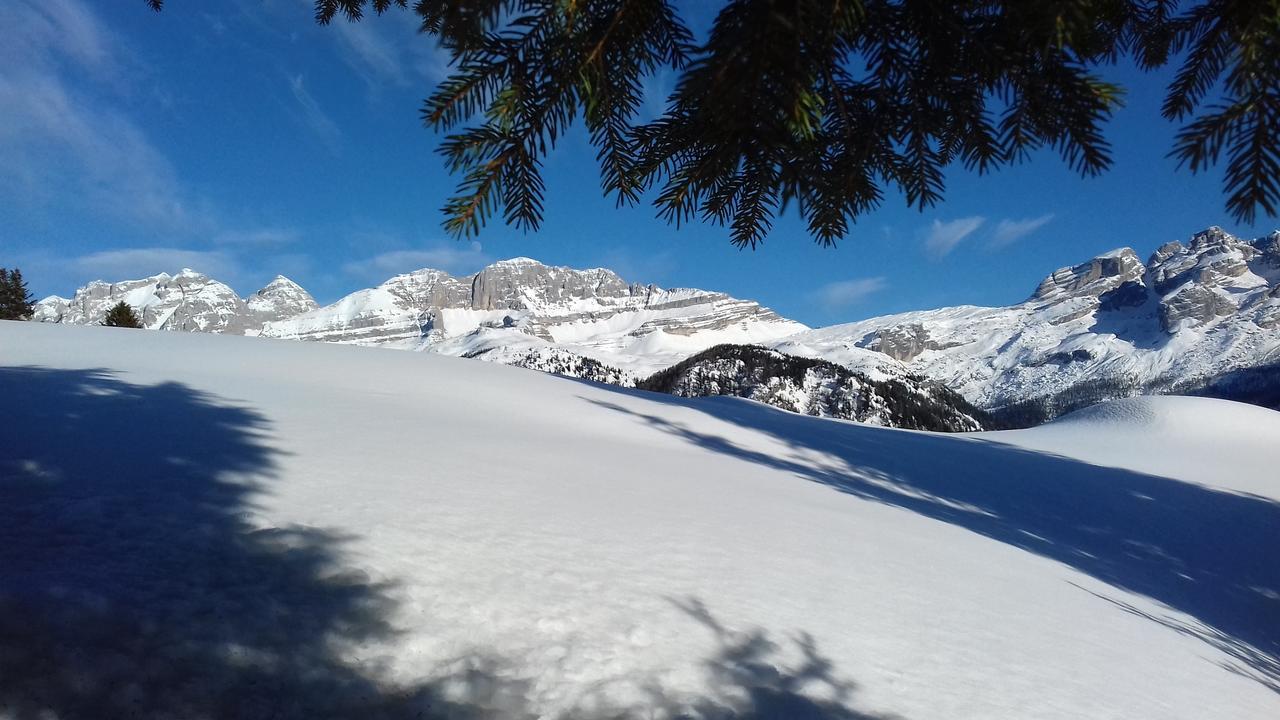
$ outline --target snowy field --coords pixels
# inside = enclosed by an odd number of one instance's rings
[[[897,431],[792,415],[737,399],[680,400],[444,356],[237,337],[0,322],[0,718],[750,718],[859,720],[897,718],[1269,719],[1280,716],[1280,413],[1216,400],[1164,398],[1118,401],[1034,430],[959,436]]]

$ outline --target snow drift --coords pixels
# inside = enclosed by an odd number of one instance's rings
[[[668,718],[1274,718],[1280,710],[1280,487],[1273,466],[1280,414],[1220,401],[1155,398],[1128,401],[1029,431],[953,436],[887,429],[794,415],[742,400],[673,398],[441,356],[220,336],[0,321],[0,717]]]

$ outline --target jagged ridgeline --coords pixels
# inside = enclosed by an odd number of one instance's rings
[[[548,266],[528,258],[509,258],[462,277],[427,268],[396,276],[321,307],[304,289],[283,276],[244,299],[226,284],[191,270],[128,281],[88,283],[69,299],[53,296],[36,303],[35,321],[98,325],[112,306],[123,301],[136,310],[144,326],[156,330],[224,333],[397,348],[468,357],[626,386],[718,345],[762,346],[792,358],[786,361],[832,385],[860,377],[857,386],[881,398],[922,396],[979,418],[951,399],[956,394],[991,415],[983,427],[1028,427],[1097,402],[1140,394],[1200,394],[1276,407],[1280,388],[1280,232],[1248,241],[1212,226],[1183,242],[1164,243],[1144,262],[1133,248],[1119,248],[1047,275],[1024,302],[1002,307],[961,306],[907,312],[812,330],[755,302],[713,291],[628,282],[610,270]],[[749,391],[770,404],[836,417],[875,418],[874,405],[859,406],[850,381],[844,407],[832,397],[813,398],[800,380],[785,379],[786,391],[753,385]],[[928,402],[916,413],[904,399],[883,422],[930,428]],[[802,365],[800,358],[819,358],[832,366]],[[755,396],[742,387],[711,393]],[[787,378],[778,367],[767,372]]]
[[[751,399],[790,411],[815,416],[837,418],[884,426],[947,432],[975,431],[991,428],[991,418],[954,392],[936,383],[917,377],[875,379],[824,360],[791,356],[759,346],[737,345],[718,345],[636,383],[636,388],[686,397],[731,396]]]

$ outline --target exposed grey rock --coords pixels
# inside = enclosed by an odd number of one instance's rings
[[[318,304],[306,290],[291,280],[278,274],[269,284],[245,300],[250,319],[250,325],[259,329],[267,322],[283,320],[317,308]]]
[[[1256,251],[1250,263],[1251,269],[1258,275],[1266,278],[1273,283],[1280,282],[1280,230],[1257,239],[1251,244]]]
[[[1096,298],[1126,283],[1139,280],[1145,274],[1145,268],[1132,249],[1124,248],[1116,252],[1094,258],[1088,262],[1073,267],[1059,269],[1043,280],[1032,295],[1031,302],[1059,302],[1073,298],[1089,296]]]
[[[1278,284],[1249,308],[1253,313],[1253,322],[1263,329],[1272,330],[1280,328],[1280,284]]]
[[[631,297],[633,289],[613,272],[605,269],[577,270],[561,267],[549,267],[528,258],[517,258],[498,262],[483,269],[472,278],[470,308],[481,310],[506,309],[532,309],[535,305],[560,303],[570,299]]]
[[[907,362],[915,358],[927,349],[933,349],[934,345],[930,340],[928,333],[921,324],[916,323],[886,328],[874,333],[865,346],[870,349],[879,351],[898,361]]]
[[[1109,311],[1119,310],[1128,307],[1135,307],[1145,304],[1149,296],[1148,288],[1141,281],[1135,280],[1123,283],[1115,289],[1106,292],[1099,296],[1099,303],[1098,310]]]
[[[1193,320],[1197,324],[1208,322],[1220,316],[1230,315],[1238,309],[1237,305],[1228,298],[1207,287],[1189,283],[1174,293],[1164,298],[1160,304],[1160,316],[1162,325],[1166,332],[1173,333],[1177,331],[1185,320]]]
[[[70,300],[56,295],[52,295],[39,301],[35,304],[32,319],[34,321],[56,323],[61,322],[69,310]]]
[[[1190,243],[1185,247],[1178,243],[1169,243],[1157,250],[1147,264],[1156,292],[1163,296],[1193,279],[1199,284],[1217,287],[1227,285],[1232,278],[1240,277],[1249,271],[1251,261],[1257,253],[1257,249],[1249,243],[1235,237],[1215,226],[1194,235]]]

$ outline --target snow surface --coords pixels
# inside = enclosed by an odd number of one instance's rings
[[[1280,414],[1221,401],[1166,398],[1120,401],[1029,431],[956,436],[902,431],[799,416],[736,399],[676,399],[436,355],[207,335],[0,321],[0,658],[0,717],[377,717],[1126,718],[1276,718],[1280,712],[1280,502],[1274,463]]]

